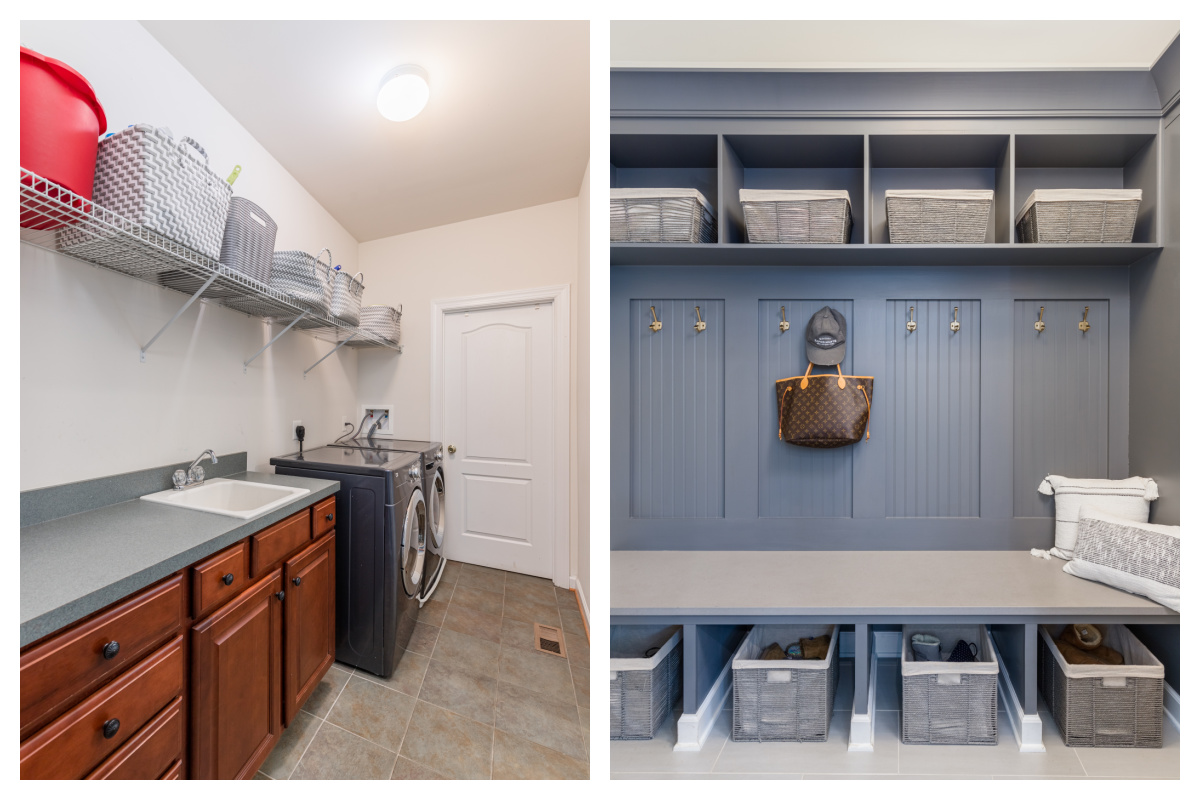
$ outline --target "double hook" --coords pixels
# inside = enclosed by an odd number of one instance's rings
[[[650,309],[652,316],[652,321],[649,326],[650,331],[656,333],[662,330],[663,324],[658,318],[656,312],[656,308],[652,305]],[[702,332],[707,328],[706,324],[701,317],[699,306],[695,306],[695,311],[697,320],[693,327],[698,332]]]
[[[1082,319],[1076,326],[1081,333],[1085,334],[1090,330],[1091,326],[1088,320],[1088,315],[1090,310],[1090,306],[1085,306]],[[1039,334],[1045,330],[1046,326],[1044,322],[1044,316],[1045,306],[1039,308],[1039,315],[1038,319],[1034,324],[1035,329]]]

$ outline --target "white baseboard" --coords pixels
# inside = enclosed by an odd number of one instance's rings
[[[1168,684],[1164,682],[1164,708],[1168,717],[1177,730],[1180,728],[1180,696],[1178,692]]]
[[[574,590],[579,600],[579,602],[589,633],[591,628],[590,613],[587,599],[581,587],[580,580],[575,576],[570,577],[570,588]]]
[[[848,752],[873,752],[875,709],[875,696],[877,681],[877,674],[878,652],[872,652],[870,662],[867,701],[867,712],[863,714],[857,714],[852,707]]]
[[[998,694],[1004,706],[1021,753],[1036,753],[1047,752],[1042,737],[1042,724],[1039,714],[1024,714],[1020,697],[1007,671],[1003,659],[998,658],[999,672]]]
[[[732,654],[695,714],[682,714],[677,724],[677,741],[673,749],[677,752],[696,752],[700,751],[711,732],[732,690],[732,669],[733,657]],[[734,649],[734,654],[742,646],[740,641]]]

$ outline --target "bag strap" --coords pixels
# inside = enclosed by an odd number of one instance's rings
[[[861,383],[857,386],[863,394],[867,404],[867,417],[865,439],[869,441],[870,435],[869,430],[871,406],[870,398],[865,388]]]
[[[811,373],[813,367],[813,363],[809,361],[805,374],[802,379],[800,386],[801,390],[806,390],[808,386]],[[835,366],[837,370],[838,378],[838,385],[839,389],[846,389],[846,383],[845,378],[840,368],[840,363]]]
[[[779,432],[778,430],[779,440],[782,440],[782,425],[784,401],[786,399],[787,393],[791,391],[792,387],[788,385],[785,390],[779,401]]]

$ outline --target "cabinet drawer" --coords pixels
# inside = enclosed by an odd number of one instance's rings
[[[179,631],[186,616],[186,598],[182,576],[177,575],[126,600],[28,650],[21,656],[20,675],[21,714],[21,739],[25,738]]]
[[[74,779],[83,777],[104,759],[133,737],[142,726],[182,693],[184,685],[183,637],[177,636],[117,679],[83,701],[26,741],[21,748],[21,779]]]
[[[256,579],[309,541],[311,536],[310,510],[306,509],[290,517],[251,537],[251,566],[252,578]]]
[[[192,592],[193,616],[198,619],[219,605],[236,596],[249,582],[247,543],[243,541],[236,545],[223,551],[192,567]]]
[[[312,507],[312,538],[316,539],[333,529],[336,525],[336,498],[332,496]]]
[[[88,776],[88,780],[109,779],[153,780],[163,775],[176,762],[182,758],[184,743],[183,698],[177,698],[164,709]]]
[[[182,779],[182,769],[183,767],[182,760],[176,760],[160,778],[160,780],[178,780]]]

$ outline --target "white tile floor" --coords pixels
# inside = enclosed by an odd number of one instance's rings
[[[730,738],[732,711],[729,701],[700,753],[674,753],[676,734],[675,722],[683,710],[677,706],[674,718],[663,723],[652,741],[615,741],[610,743],[612,779],[834,779],[887,779],[1142,778],[1179,779],[1180,769],[1179,731],[1167,719],[1164,723],[1164,747],[1160,749],[1067,748],[1047,708],[1041,708],[1045,753],[1020,753],[1007,717],[1000,706],[998,746],[937,746],[901,744],[899,736],[899,685],[897,660],[884,660],[879,663],[876,708],[875,750],[870,753],[847,753],[853,686],[852,661],[843,661],[829,741],[822,743],[761,743],[733,742]]]

